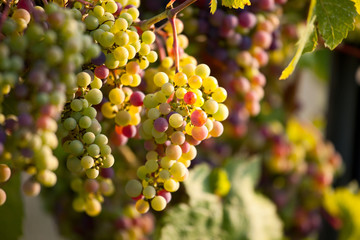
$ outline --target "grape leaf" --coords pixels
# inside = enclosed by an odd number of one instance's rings
[[[318,44],[318,35],[316,29],[314,29],[312,33],[311,34],[311,35],[306,43],[303,51],[302,54],[309,52],[313,52],[316,48]]]
[[[359,15],[360,13],[360,0],[352,0],[355,4],[356,10]]]
[[[222,0],[222,5],[230,8],[235,8],[235,9],[239,8],[243,9],[246,5],[251,5],[251,4],[250,0]]]
[[[214,14],[217,8],[217,0],[211,0],[210,5],[210,13],[213,14]]]
[[[316,4],[315,13],[317,17],[318,26],[319,32],[324,40],[326,46],[332,50],[341,43],[343,39],[347,37],[349,31],[353,30],[355,26],[355,18],[357,14],[354,4],[351,0],[317,0]]]
[[[308,23],[303,32],[297,44],[297,49],[295,55],[289,64],[283,71],[280,77],[280,80],[284,80],[288,78],[293,72],[302,54],[310,36],[311,36],[314,31],[314,23],[316,18],[315,14]]]

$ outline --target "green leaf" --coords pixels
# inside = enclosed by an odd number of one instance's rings
[[[250,0],[222,0],[222,5],[230,8],[235,8],[235,9],[239,8],[243,9],[246,5],[251,5],[251,4]]]
[[[355,26],[355,18],[357,14],[354,4],[351,0],[317,0],[315,11],[317,17],[319,32],[325,42],[325,46],[326,46],[332,50],[341,43],[343,39],[347,37],[349,31],[353,30]]]
[[[283,71],[280,77],[280,80],[284,80],[288,78],[293,72],[304,50],[305,46],[308,41],[308,40],[314,31],[314,24],[316,17],[317,16],[313,16],[303,31],[299,40],[297,44],[297,49],[295,54],[293,58],[289,64]]]
[[[217,8],[217,0],[211,0],[210,5],[210,13],[213,14],[214,14]]]
[[[9,180],[9,181],[4,184],[3,188],[7,195],[7,199],[4,205],[0,207],[0,233],[1,239],[13,240],[18,239],[22,236],[22,224],[24,213],[21,193],[20,191],[21,187],[20,174],[13,174]]]

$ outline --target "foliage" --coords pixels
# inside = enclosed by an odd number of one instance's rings
[[[235,157],[226,163],[224,169],[228,174],[231,187],[229,194],[222,199],[214,194],[210,189],[211,170],[208,165],[203,164],[195,167],[190,173],[190,177],[185,183],[186,191],[190,198],[188,204],[184,203],[168,211],[162,222],[163,226],[158,232],[160,239],[184,239],[225,239],[280,239],[282,235],[282,224],[277,216],[275,207],[270,201],[260,194],[254,191],[254,186],[258,180],[260,172],[260,162],[258,158],[246,159],[242,157]],[[196,221],[197,224],[191,225],[185,223]]]

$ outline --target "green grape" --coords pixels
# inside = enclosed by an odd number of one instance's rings
[[[150,151],[148,152],[147,152],[146,156],[146,160],[149,160],[147,161],[152,160],[157,160],[158,156],[158,153],[155,151]]]
[[[150,199],[154,198],[156,194],[156,191],[154,187],[152,186],[146,186],[143,190],[143,194],[145,198]]]
[[[122,47],[117,47],[113,52],[115,59],[120,61],[127,60],[129,57],[129,53],[127,49],[128,48]]]
[[[174,91],[174,87],[171,83],[167,82],[169,83],[164,83],[166,84],[162,85],[161,90],[166,96],[170,96]]]
[[[109,48],[113,45],[115,40],[114,39],[114,34],[110,32],[105,32],[101,34],[99,38],[99,42],[102,46],[106,48]]]
[[[90,216],[96,216],[100,213],[102,208],[100,202],[97,200],[93,198],[89,199],[87,199],[85,203],[85,212]]]
[[[181,162],[178,162],[174,163],[170,169],[171,176],[172,174],[175,179],[177,179],[182,178],[186,173],[187,169]]]
[[[77,124],[76,120],[74,118],[70,117],[66,119],[65,120],[63,124],[63,125],[65,129],[70,131],[76,128]]]
[[[130,60],[134,58],[136,55],[136,49],[131,45],[126,45],[125,48],[127,49],[129,56],[128,54],[128,59]]]
[[[116,1],[110,1],[112,0],[105,2],[104,1],[103,6],[105,11],[113,14],[114,13],[117,11],[118,7],[116,3],[114,2]]]
[[[166,191],[170,192],[174,192],[178,190],[180,185],[179,186],[179,182],[173,179],[169,179],[164,182],[164,187]]]
[[[137,42],[139,40],[139,36],[137,32],[131,31],[129,33],[128,31],[129,39],[129,43],[131,44]]]
[[[158,196],[154,197],[151,201],[151,206],[154,210],[159,211],[163,211],[161,210],[165,209],[167,203],[166,202],[165,198],[161,196]]]
[[[99,104],[102,100],[103,96],[102,92],[98,89],[91,89],[85,96],[85,98],[90,104],[95,105]]]
[[[71,141],[69,145],[69,149],[70,153],[74,155],[74,156],[78,156],[79,155],[83,152],[84,148],[82,143],[78,140],[74,140],[72,141]]]
[[[183,124],[183,118],[180,114],[176,113],[175,113],[170,116],[169,121],[170,126],[172,126],[174,128],[178,128],[182,126]]]
[[[104,168],[108,168],[112,167],[115,161],[114,157],[112,156],[114,155],[109,154],[103,158],[103,163],[102,167]]]
[[[115,43],[120,46],[124,46],[128,44],[129,42],[129,36],[127,32],[121,31],[117,33],[116,33],[114,37],[115,39]]]
[[[160,117],[160,112],[159,110],[155,108],[151,108],[151,110],[150,108],[147,114],[148,118],[154,120]]]
[[[102,156],[105,156],[111,154],[112,151],[110,146],[106,145],[102,145],[101,147],[100,145],[100,151]]]
[[[104,15],[105,11],[103,7],[99,5],[98,5],[94,7],[93,11],[96,17],[102,17]]]
[[[141,35],[142,41],[146,44],[152,44],[155,40],[156,36],[155,36],[154,32],[148,30],[144,32],[143,31],[142,37]]]
[[[219,108],[218,110],[213,116],[216,121],[225,121],[223,120],[227,119],[228,115],[229,115],[229,111],[225,104],[219,104]]]
[[[87,151],[90,156],[95,157],[99,155],[100,153],[100,147],[96,144],[92,144],[87,147]]]
[[[136,8],[131,8],[129,9],[128,9],[127,13],[131,15],[134,21],[135,20],[139,17],[140,14],[138,9]]]
[[[209,114],[213,114],[217,112],[219,108],[219,106],[218,102],[212,99],[208,99],[208,101],[207,99],[202,107],[208,115]]]
[[[148,160],[147,162],[146,160],[145,166],[146,170],[151,173],[151,172],[155,172],[158,168],[158,164],[157,160]]]
[[[227,96],[227,92],[224,88],[220,87],[219,87],[217,88],[216,88],[212,95],[212,97],[215,101],[221,103],[219,102],[224,102],[226,100]]]
[[[82,156],[81,162],[81,166],[85,169],[89,169],[93,167],[94,165],[94,159],[90,156],[84,156],[83,158]]]
[[[71,103],[70,105],[72,110],[77,112],[82,110],[83,108],[83,104],[81,100],[79,99],[74,99]]]
[[[119,66],[120,62],[116,59],[113,53],[107,53],[106,56],[105,66],[109,68],[110,69],[115,69]]]
[[[86,116],[84,116],[80,118],[79,122],[79,126],[82,128],[86,129],[90,127],[92,122],[90,117]]]
[[[83,88],[87,87],[90,83],[91,82],[91,78],[89,74],[86,72],[81,72],[76,75],[77,84],[79,87],[83,87]]]
[[[205,64],[199,64],[195,69],[195,74],[199,76],[203,79],[205,79],[210,76],[210,68]]]
[[[77,173],[81,172],[82,168],[81,163],[79,159],[75,157],[71,157],[67,159],[66,165],[68,169],[69,170],[74,173]]]
[[[92,82],[90,84],[91,88],[95,88],[99,89],[101,88],[103,84],[101,80],[102,79],[100,79],[95,76],[94,77],[94,78]]]
[[[99,174],[99,170],[98,170],[94,168],[89,168],[91,169],[86,169],[86,170],[85,172],[87,177],[91,179],[93,179],[97,178]]]
[[[148,63],[153,63],[157,61],[158,59],[158,54],[154,51],[150,51],[148,55],[146,56],[148,61],[150,62]]]
[[[82,113],[86,116],[91,117],[89,118],[94,119],[96,117],[97,113],[96,109],[92,107],[87,107],[89,108],[85,108]]]
[[[165,169],[161,170],[159,173],[159,177],[163,180],[167,180],[171,178],[171,175],[169,171]]]
[[[56,174],[53,172],[47,169],[43,170],[42,170],[37,173],[36,178],[41,184],[47,187],[51,187],[55,185],[57,180]]]
[[[190,148],[190,149],[187,153],[183,153],[182,158],[184,158],[186,160],[192,160],[196,157],[197,153],[197,151],[195,147],[196,146],[191,145]]]
[[[159,72],[154,75],[154,84],[159,87],[161,87],[170,80],[169,79],[169,78],[167,74],[163,72]]]
[[[98,18],[92,15],[88,15],[84,20],[85,25],[88,30],[94,30],[99,26],[99,22]]]
[[[82,212],[85,211],[85,202],[83,198],[79,197],[78,197],[74,199],[72,203],[73,209],[78,212]]]
[[[124,13],[120,14],[119,18],[121,18],[125,19],[128,23],[128,25],[131,25],[133,21],[133,19],[131,15],[127,13]]]
[[[117,29],[119,31],[123,31],[127,29],[129,25],[127,21],[123,18],[119,17],[121,18],[116,19],[115,23],[114,24],[115,29]]]
[[[131,116],[129,112],[122,110],[123,111],[119,111],[116,115],[115,119],[115,123],[121,126],[124,126],[129,125],[129,124],[131,120]]]
[[[107,136],[104,135],[104,134],[100,134],[96,136],[95,143],[96,144],[100,146],[105,145],[108,143],[108,139]]]
[[[146,178],[146,176],[149,172],[147,170],[145,166],[140,166],[137,170],[137,175],[141,180],[142,178],[142,180]]]
[[[115,89],[110,90],[109,94],[109,98],[110,102],[116,105],[123,103],[125,99],[125,95],[122,89],[118,88],[113,88]]]
[[[92,144],[95,140],[95,134],[92,132],[86,132],[83,136],[82,138],[85,144]]]
[[[140,46],[139,54],[145,56],[149,54],[151,50],[150,45],[149,45],[145,43],[141,43],[141,48]]]
[[[137,180],[131,179],[133,180],[128,181],[125,187],[125,192],[131,197],[138,197],[141,193],[143,188],[141,183]]]

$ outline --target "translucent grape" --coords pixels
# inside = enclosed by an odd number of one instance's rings
[[[161,196],[158,196],[154,197],[151,201],[151,206],[154,210],[158,211],[162,211],[166,206],[167,203],[166,202],[165,198]]]
[[[125,187],[125,192],[131,197],[138,197],[141,193],[143,188],[141,183],[137,180],[131,179],[133,180],[128,181]]]

